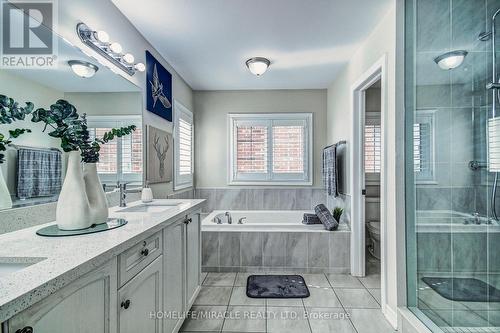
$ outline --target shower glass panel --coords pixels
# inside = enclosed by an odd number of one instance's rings
[[[500,225],[496,217],[500,215],[500,189],[496,191],[497,173],[500,169],[500,90],[499,80],[500,68],[500,16],[495,20],[495,14],[500,8],[500,0],[406,0],[405,95],[406,111],[406,207],[408,306],[433,332],[498,332],[500,325]]]

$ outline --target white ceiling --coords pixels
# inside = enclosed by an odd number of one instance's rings
[[[362,41],[366,39],[388,10],[391,0],[142,0],[139,5],[137,0],[111,0],[186,81],[194,90],[280,89],[326,88],[334,81],[335,77]],[[261,77],[252,76],[245,67],[245,60],[256,55],[269,58],[272,63],[269,71]]]

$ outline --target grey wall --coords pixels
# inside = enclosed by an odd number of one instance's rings
[[[327,145],[326,136],[326,107],[327,99],[326,90],[269,90],[265,91],[198,91],[194,92],[195,118],[195,176],[197,188],[215,188],[226,187],[228,182],[228,137],[227,114],[232,113],[275,113],[298,112],[312,112],[314,127],[313,148],[314,152],[313,157],[314,187],[321,187],[321,154],[323,147]]]

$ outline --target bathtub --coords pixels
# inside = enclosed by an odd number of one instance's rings
[[[228,224],[225,215],[226,211],[216,210],[202,220],[202,270],[208,272],[248,272],[289,271],[307,273],[348,273],[350,269],[350,230],[346,224],[341,224],[337,231],[326,231],[322,225],[302,225],[302,218],[305,211],[228,211],[232,218],[232,224]],[[217,224],[216,217],[221,219],[222,224]]]
[[[208,215],[202,222],[202,230],[211,231],[237,231],[260,232],[315,232],[330,233],[324,229],[323,224],[313,225],[306,225],[302,223],[303,213],[314,213],[311,211],[229,211],[232,218],[232,224],[228,224],[225,215],[227,211],[217,210]],[[338,231],[348,231],[347,224],[340,224]],[[215,219],[218,215],[221,219],[222,224],[217,224]],[[237,223],[242,219],[242,224]]]
[[[500,225],[497,221],[483,217],[478,217],[477,219],[471,214],[449,210],[418,210],[415,215],[417,232],[426,233],[426,232],[435,233],[475,233],[500,232]]]

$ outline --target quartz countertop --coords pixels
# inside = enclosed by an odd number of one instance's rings
[[[128,221],[127,225],[108,231],[85,235],[64,237],[43,237],[36,235],[36,231],[55,222],[40,225],[0,235],[0,263],[33,263],[32,265],[20,270],[0,277],[0,322],[3,322],[87,273],[99,267],[143,239],[161,230],[185,215],[197,210],[205,200],[195,199],[164,199],[153,201],[160,204],[179,204],[174,208],[158,213],[119,212],[122,208],[116,207],[110,208],[110,217],[124,218]],[[131,207],[142,204],[138,201],[127,205]]]

